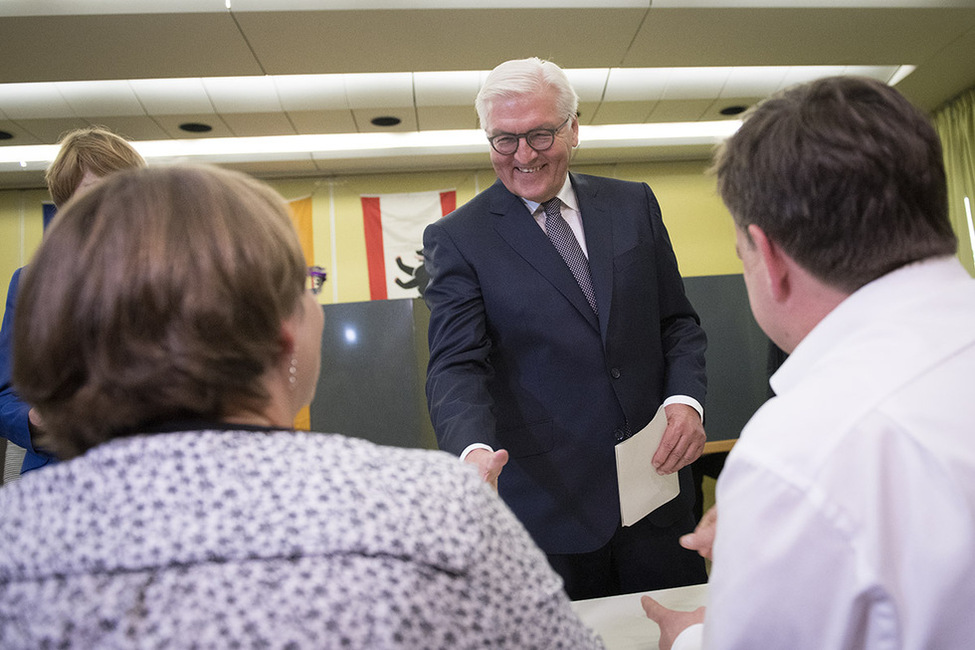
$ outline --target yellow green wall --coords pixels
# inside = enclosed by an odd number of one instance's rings
[[[448,172],[349,176],[332,179],[302,179],[270,182],[288,200],[311,196],[313,201],[315,262],[328,270],[329,278],[321,297],[324,303],[369,300],[369,293],[360,196],[364,194],[376,194],[456,189],[459,206],[493,183],[496,178],[492,169]],[[731,218],[716,194],[713,179],[704,172],[708,164],[704,161],[673,163],[638,163],[573,167],[575,171],[648,182],[654,190],[661,205],[665,221],[671,235],[682,273],[687,276],[739,273],[742,269],[734,251],[734,232]]]
[[[320,297],[323,303],[369,300],[369,291],[360,195],[456,189],[459,206],[495,181],[494,171],[486,167],[475,171],[409,173],[281,180],[270,182],[286,199],[294,199],[312,196],[313,206],[315,263],[328,269],[328,280]],[[734,251],[734,233],[731,219],[716,193],[713,179],[705,174],[707,161],[669,163],[637,163],[573,167],[575,171],[650,183],[661,205],[665,222],[671,235],[682,273],[686,276],[738,273],[742,270]],[[45,190],[0,190],[0,283],[4,284],[0,295],[5,295],[7,281],[14,270],[28,261],[42,237],[42,203],[49,199]]]
[[[0,286],[0,294],[3,298],[0,308],[4,306],[9,279],[14,271],[27,262],[40,243],[43,231],[43,202],[50,200],[48,192],[43,190],[0,191]]]

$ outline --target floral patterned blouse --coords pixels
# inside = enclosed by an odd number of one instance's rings
[[[42,469],[0,489],[0,648],[410,648],[600,648],[601,641],[577,619],[557,577],[520,523],[469,467],[443,452],[385,447],[341,436],[298,432],[212,429],[131,436],[100,445],[79,458]]]

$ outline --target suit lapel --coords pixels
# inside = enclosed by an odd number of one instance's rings
[[[522,200],[508,191],[498,180],[492,188],[493,196],[491,211],[497,217],[495,227],[500,236],[521,256],[555,287],[587,320],[593,327],[598,329],[598,322],[569,268],[533,218]],[[513,278],[513,285],[518,282]]]

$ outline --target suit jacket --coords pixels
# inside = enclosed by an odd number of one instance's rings
[[[666,396],[689,395],[703,404],[706,390],[704,359],[706,337],[685,294],[673,250],[654,195],[646,184],[572,174],[571,181],[579,202],[599,314],[597,319],[564,261],[531,216],[522,200],[508,191],[500,181],[451,214],[425,228],[424,250],[430,282],[423,296],[431,310],[427,398],[440,448],[457,454],[476,441],[509,450],[510,458],[499,479],[499,492],[547,553],[582,553],[602,547],[617,529],[620,517],[614,446],[624,430],[636,432],[649,422]],[[650,515],[657,525],[669,525],[692,507],[694,496],[688,468],[684,468],[680,496]]]
[[[3,319],[0,328],[0,435],[26,450],[21,469],[21,474],[55,461],[52,457],[34,449],[30,435],[28,414],[29,406],[20,399],[14,391],[11,383],[13,326],[15,304],[22,267],[14,272],[9,285]]]

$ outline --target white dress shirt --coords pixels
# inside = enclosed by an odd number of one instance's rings
[[[801,343],[771,380],[776,394],[749,422],[725,465],[717,483],[718,522],[702,643],[705,648],[873,649],[970,648],[975,642],[975,407],[971,380],[975,367],[975,284],[953,256],[904,267],[865,286],[834,309]],[[694,648],[702,626],[693,626],[678,638],[674,649]]]

